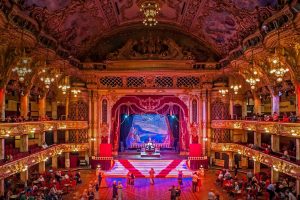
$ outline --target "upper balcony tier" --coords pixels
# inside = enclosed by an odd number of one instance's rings
[[[244,130],[261,132],[273,134],[290,137],[300,138],[300,123],[287,123],[283,122],[263,121],[262,121],[240,120],[212,120],[211,124],[211,128],[216,129],[231,129]]]
[[[32,122],[9,123],[0,123],[0,137],[15,136],[22,135],[30,133],[47,131],[58,130],[70,130],[83,129],[87,129],[88,127],[88,122],[86,121],[34,121]]]
[[[277,171],[287,174],[293,177],[298,178],[300,177],[300,166],[287,160],[268,154],[262,152],[248,147],[243,145],[232,143],[212,143],[211,146],[211,150],[213,151],[226,152],[234,152],[250,158],[254,161],[256,161],[260,163],[262,163],[272,168]]]

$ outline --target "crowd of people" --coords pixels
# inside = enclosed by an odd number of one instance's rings
[[[267,195],[269,200],[287,200],[285,199],[292,200],[296,200],[295,181],[290,180],[287,178],[280,178],[278,182],[274,183],[270,183],[270,174],[262,173],[254,174],[249,170],[246,175],[247,176],[237,177],[236,172],[233,176],[229,170],[223,169],[218,172],[217,175],[216,184],[221,187],[228,192],[228,195],[234,198],[239,198],[244,197],[248,200],[256,200],[259,196],[263,197]]]
[[[63,195],[68,194],[70,190],[74,190],[77,184],[81,184],[82,182],[80,172],[72,172],[70,171],[66,172],[50,170],[48,172],[41,174],[37,172],[30,173],[29,179],[26,183],[22,183],[14,184],[20,180],[20,178],[15,178],[18,180],[12,179],[5,182],[5,187],[7,192],[5,194],[1,199],[9,199],[32,200],[42,200],[46,199],[53,200],[58,200],[62,199]]]
[[[275,112],[271,115],[255,113],[252,115],[251,120],[264,121],[285,122],[296,122],[298,121],[298,117],[292,112],[290,112],[289,116],[286,112],[281,115],[283,116],[280,116],[280,114],[276,112]],[[248,117],[247,119],[249,119]]]
[[[6,117],[4,122],[9,123],[18,123],[28,121],[48,121],[52,119],[50,118],[46,115],[42,117],[43,116],[35,117],[28,116],[27,119],[23,116],[18,115],[14,115],[12,116],[8,116]]]

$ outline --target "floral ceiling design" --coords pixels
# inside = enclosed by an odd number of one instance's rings
[[[159,14],[158,19],[160,26],[170,26],[175,27],[197,38],[205,46],[221,57],[223,57],[231,50],[237,47],[244,38],[256,31],[264,20],[280,10],[282,6],[277,4],[278,0],[160,0],[161,4],[161,10]],[[25,13],[36,19],[43,28],[59,41],[76,56],[80,57],[83,53],[88,51],[98,41],[112,34],[119,29],[125,29],[131,26],[141,25],[143,16],[140,12],[137,4],[139,0],[39,0],[25,0],[22,6]]]

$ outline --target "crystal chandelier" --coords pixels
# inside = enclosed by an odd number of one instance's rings
[[[156,18],[160,10],[159,3],[154,0],[144,0],[146,1],[142,1],[142,3],[140,5],[140,11],[143,13],[144,17],[143,24],[147,26],[153,26],[157,24],[158,22]]]
[[[275,48],[275,54],[270,59],[269,57],[269,62],[271,66],[270,73],[270,74],[274,74],[276,78],[277,82],[282,82],[284,76],[289,70],[288,68],[283,66],[283,62],[281,60],[280,53],[281,47],[280,49],[280,45],[279,30],[278,32],[278,46],[279,47]]]
[[[224,88],[220,89],[219,88],[219,92],[223,97],[228,93],[228,89]]]
[[[238,94],[238,92],[241,87],[242,86],[238,84],[234,84],[229,87],[234,91],[234,94]]]
[[[18,61],[16,66],[12,69],[12,72],[16,72],[19,78],[19,81],[23,82],[25,78],[26,74],[28,74],[32,72],[29,65],[30,65],[31,60],[32,59],[26,56],[26,51],[24,46],[23,45],[23,32],[22,30],[20,42],[21,53],[21,57],[19,61]]]
[[[78,89],[72,89],[71,92],[74,96],[75,97],[77,97],[79,93],[80,93],[82,92]]]
[[[30,59],[24,56],[24,57],[21,58],[16,67],[13,68],[12,71],[17,73],[18,77],[19,77],[19,81],[23,82],[25,78],[26,74],[28,74],[32,72],[32,71],[29,67]]]
[[[62,84],[59,85],[59,89],[61,89],[63,94],[66,94],[67,92],[70,88],[69,81],[68,77],[65,77],[62,83]]]
[[[255,89],[256,84],[257,84],[260,80],[258,76],[258,73],[255,69],[254,71],[254,66],[253,51],[252,52],[252,57],[250,62],[249,63],[251,66],[251,72],[249,76],[249,77],[246,78],[246,83],[247,81],[250,85],[251,89]]]
[[[44,83],[46,88],[49,89],[51,84],[55,81],[55,78],[58,78],[58,75],[54,75],[50,73],[47,73],[46,69],[43,69],[42,72],[43,73],[40,78],[40,80]]]

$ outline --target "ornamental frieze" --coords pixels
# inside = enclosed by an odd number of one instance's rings
[[[235,129],[249,131],[255,131],[259,132],[272,134],[284,136],[295,137],[300,137],[300,123],[286,123],[276,122],[256,121],[236,120],[213,120],[210,126],[214,129]]]
[[[287,174],[293,177],[298,178],[300,177],[300,166],[290,162],[261,152],[247,147],[242,145],[229,143],[211,143],[211,149],[214,151],[227,151],[234,152],[239,154],[250,158],[255,161],[262,163],[272,168],[277,171]]]

